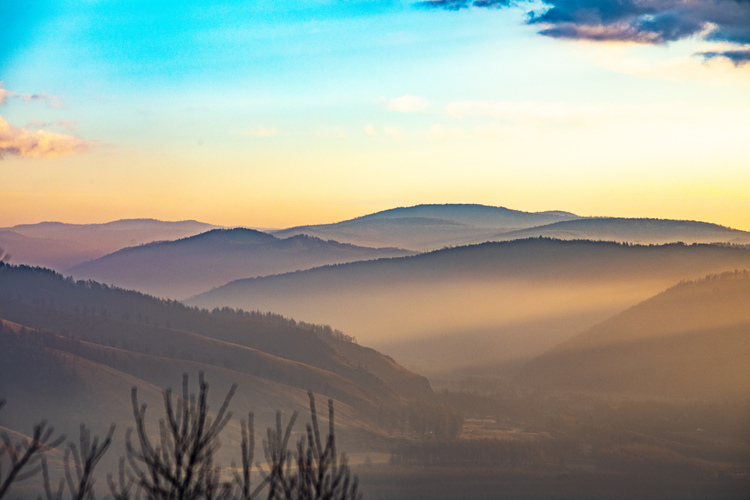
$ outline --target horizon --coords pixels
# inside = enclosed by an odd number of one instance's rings
[[[262,226],[250,223],[226,224],[219,221],[192,218],[170,219],[162,219],[154,217],[124,217],[112,219],[93,219],[70,220],[52,219],[13,223],[1,226],[5,229],[11,229],[17,226],[48,224],[99,225],[117,222],[138,221],[152,221],[174,223],[192,222],[217,226],[224,229],[245,228],[261,231],[277,231],[299,227],[334,224],[363,217],[388,210],[410,208],[421,206],[462,205],[471,205],[495,208],[500,208],[528,213],[539,213],[552,212],[569,213],[584,219],[602,219],[655,220],[681,222],[693,222],[711,224],[731,229],[743,231],[750,231],[750,221],[746,227],[733,226],[724,222],[696,219],[660,217],[646,215],[642,216],[626,216],[606,214],[588,215],[561,209],[531,210],[523,210],[513,207],[498,205],[490,205],[478,203],[419,203],[412,205],[403,205],[383,208],[372,212],[355,214],[339,219],[297,223],[283,226]]]

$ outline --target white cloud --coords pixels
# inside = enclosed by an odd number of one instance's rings
[[[50,132],[44,130],[30,131],[24,128],[13,126],[0,116],[0,159],[7,155],[12,155],[35,158],[51,158],[84,152],[96,144],[92,141],[86,141],[67,135]]]
[[[366,125],[364,128],[366,134],[371,137],[376,137],[378,134],[374,127],[371,125]]]
[[[429,106],[429,101],[422,97],[408,94],[400,97],[387,100],[385,104],[385,107],[390,110],[405,113],[425,112]]]

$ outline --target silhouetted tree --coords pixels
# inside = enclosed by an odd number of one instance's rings
[[[183,375],[183,394],[174,401],[171,389],[164,390],[164,402],[166,418],[159,421],[160,435],[159,444],[154,445],[146,430],[145,404],[139,406],[135,386],[132,391],[132,401],[139,447],[135,448],[131,440],[132,428],[127,431],[126,438],[127,456],[139,485],[146,493],[148,498],[177,500],[227,498],[231,495],[231,483],[219,481],[219,470],[213,466],[213,456],[219,445],[218,436],[231,417],[231,412],[226,411],[237,385],[232,386],[215,418],[211,419],[207,402],[208,386],[201,371],[199,375],[199,396],[188,392],[188,375]]]
[[[43,478],[43,484],[45,495],[45,500],[62,500],[64,491],[65,483],[65,479],[60,478],[57,490],[53,492],[50,486],[50,481],[46,458],[42,456],[41,462]],[[41,500],[41,494],[38,498]]]
[[[298,415],[295,411],[284,429],[280,411],[276,416],[276,428],[269,428],[263,444],[268,470],[259,463],[255,464],[262,478],[258,485],[251,485],[255,443],[253,414],[249,412],[247,421],[241,420],[242,441],[241,445],[242,473],[234,471],[234,481],[223,481],[213,459],[219,444],[219,435],[231,418],[228,406],[236,389],[236,384],[231,387],[215,417],[211,418],[207,401],[208,385],[200,372],[198,396],[188,391],[188,377],[184,374],[182,397],[174,397],[170,388],[163,392],[165,418],[159,419],[159,440],[154,440],[146,431],[146,404],[139,405],[136,387],[132,391],[132,404],[138,443],[134,446],[132,427],[126,434],[126,457],[120,460],[118,482],[109,473],[107,481],[111,495],[116,500],[129,500],[143,493],[148,500],[256,500],[266,488],[267,500],[359,500],[358,479],[350,471],[345,454],[336,455],[333,400],[329,399],[328,433],[324,438],[320,431],[314,395],[309,392],[311,420],[293,452],[289,447],[289,441]],[[62,500],[66,483],[72,500],[94,500],[94,470],[110,446],[115,428],[113,424],[104,438],[93,437],[85,424],[80,427],[79,443],[68,442],[64,460],[65,478],[61,479],[56,490],[51,487],[47,462],[42,455],[44,451],[57,446],[65,439],[64,435],[52,441],[53,429],[42,422],[34,427],[33,439],[14,444],[7,433],[3,433],[0,458],[8,455],[11,467],[5,475],[0,468],[0,499],[4,496],[11,483],[30,477],[41,471],[43,476],[43,490],[46,500]]]
[[[81,423],[79,437],[80,447],[76,447],[76,443],[70,442],[65,454],[65,475],[73,500],[93,500],[93,485],[95,481],[93,474],[95,467],[106,452],[110,445],[115,428],[113,423],[104,439],[99,445],[99,438],[95,436],[92,441],[89,430]],[[72,475],[70,464],[70,457],[74,462],[76,477]]]
[[[306,425],[306,434],[297,442],[296,463],[296,471],[289,468],[291,453],[285,450],[295,415],[288,426],[283,439],[279,439],[281,435],[280,421],[277,415],[277,430],[273,433],[269,428],[269,440],[264,447],[272,452],[270,457],[278,472],[270,475],[269,500],[279,498],[286,500],[345,500],[362,498],[358,491],[358,478],[351,474],[345,454],[337,455],[335,440],[333,399],[328,399],[329,419],[329,430],[324,442],[321,438],[314,396],[312,392],[308,392],[310,404],[311,422]]]
[[[125,468],[126,463],[125,458],[121,456],[119,463],[119,469],[118,482],[115,484],[112,473],[107,475],[107,480],[110,491],[114,500],[129,500],[131,497],[131,491],[136,482],[135,478],[131,472]],[[138,494],[141,487],[137,487]]]
[[[250,500],[255,499],[266,485],[269,482],[265,479],[253,489],[251,483],[252,469],[253,465],[255,444],[254,425],[254,414],[250,411],[247,421],[241,419],[241,427],[242,439],[241,444],[242,474],[236,473],[236,464],[232,464],[233,471],[236,485],[239,490],[240,500]]]
[[[65,439],[64,435],[52,439],[54,432],[54,427],[47,425],[46,421],[42,421],[34,426],[31,439],[23,438],[17,442],[13,442],[7,432],[3,432],[0,436],[2,443],[0,443],[0,499],[4,497],[13,482],[20,481],[35,476],[43,467],[37,463],[45,451],[59,446]],[[8,456],[8,468],[6,473],[1,461]],[[5,400],[0,400],[0,410],[5,404]]]

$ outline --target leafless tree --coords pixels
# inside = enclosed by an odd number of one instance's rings
[[[13,482],[20,481],[35,476],[43,467],[38,463],[44,452],[60,445],[65,439],[64,435],[52,439],[54,432],[54,427],[47,425],[46,421],[42,421],[34,426],[31,439],[23,439],[14,443],[6,431],[0,435],[0,492],[0,499],[4,497]],[[2,461],[7,455],[9,466],[6,473],[2,465]],[[0,400],[0,408],[5,405],[5,400]]]
[[[233,462],[232,467],[234,473],[235,483],[239,491],[239,498],[242,500],[255,500],[259,495],[265,486],[269,483],[267,474],[263,479],[253,490],[251,482],[255,446],[254,423],[254,414],[250,411],[247,421],[241,419],[241,427],[242,439],[241,443],[242,475],[236,472],[237,466]],[[262,466],[258,465],[259,470],[262,470]],[[296,412],[294,417],[296,419]]]
[[[260,472],[268,486],[268,500],[287,498],[292,495],[296,487],[296,478],[291,472],[291,466],[293,462],[293,453],[288,449],[288,444],[298,413],[294,412],[287,425],[286,430],[282,432],[282,421],[281,412],[277,411],[276,416],[276,428],[267,428],[267,439],[263,441],[264,454],[270,470],[266,472],[259,463],[258,466]]]
[[[75,443],[70,442],[66,450],[64,463],[66,480],[73,500],[93,500],[93,485],[95,481],[93,474],[95,467],[110,446],[115,429],[114,423],[110,428],[104,440],[99,445],[99,438],[95,436],[92,441],[89,430],[85,425],[81,423],[79,441],[81,447],[77,447]],[[74,464],[76,477],[73,477],[70,465],[71,457]]]
[[[46,458],[42,456],[41,462],[43,478],[43,483],[45,495],[45,500],[63,500],[63,496],[65,484],[65,479],[60,479],[57,490],[53,492],[50,485],[50,480],[48,468]],[[38,497],[41,500],[41,496]]]
[[[127,456],[138,483],[149,499],[189,500],[194,499],[221,499],[230,497],[232,486],[230,482],[221,482],[218,468],[214,468],[213,457],[219,445],[218,436],[232,415],[226,410],[236,389],[236,384],[232,386],[215,418],[211,419],[207,402],[208,386],[201,371],[199,375],[199,391],[198,396],[188,391],[188,377],[184,374],[182,397],[174,398],[170,388],[163,393],[166,418],[159,421],[160,437],[158,445],[153,443],[146,430],[146,404],[138,405],[136,387],[132,392],[132,402],[138,440],[138,449],[131,443],[132,429],[127,430],[126,439]]]
[[[289,468],[289,451],[284,451],[294,421],[290,422],[283,439],[279,439],[281,428],[278,418],[276,431],[269,430],[269,441],[264,443],[268,460],[277,468],[277,472],[270,475],[269,500],[279,498],[285,500],[352,500],[361,498],[358,489],[358,478],[350,472],[345,454],[337,455],[335,440],[333,399],[328,400],[329,415],[328,419],[329,427],[324,446],[320,431],[313,392],[308,392],[310,404],[311,422],[306,425],[306,434],[297,442],[296,463],[296,471]]]
[[[131,497],[131,491],[135,483],[135,478],[129,470],[126,470],[126,462],[124,457],[121,457],[119,463],[119,470],[118,481],[116,484],[111,473],[107,475],[107,480],[110,492],[114,500],[129,500]],[[138,495],[138,490],[136,490]]]

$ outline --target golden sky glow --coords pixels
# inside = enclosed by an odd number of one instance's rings
[[[332,222],[388,208],[426,203],[480,203],[530,211],[564,210],[586,215],[695,219],[750,230],[750,65],[704,54],[734,54],[735,45],[695,37],[663,44],[586,41],[595,31],[578,31],[579,41],[539,35],[533,25],[524,25],[524,9],[466,9],[456,12],[356,2],[327,11],[304,3],[295,7],[264,5],[262,14],[228,16],[208,10],[201,25],[193,15],[169,19],[154,11],[140,13],[156,22],[148,45],[139,20],[102,5],[70,6],[45,13],[17,13],[16,34],[25,41],[0,50],[0,151],[0,196],[8,207],[0,215],[0,226],[51,220],[82,223],[141,217],[172,220],[195,219],[217,224],[274,227]],[[120,28],[123,39],[114,40],[106,24]],[[269,14],[276,8],[284,10],[284,21]],[[88,21],[104,18],[103,27]]]

